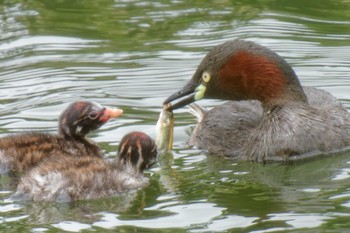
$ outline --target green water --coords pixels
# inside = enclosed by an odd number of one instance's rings
[[[282,0],[268,1],[183,1],[179,0],[149,1],[128,0],[116,1],[29,0],[25,1],[0,1],[0,135],[34,130],[56,132],[57,117],[67,104],[77,99],[93,100],[108,106],[117,106],[124,109],[125,114],[116,121],[112,121],[90,136],[106,151],[106,156],[113,157],[123,135],[130,131],[141,130],[155,138],[155,126],[163,100],[186,83],[203,57],[210,48],[227,40],[238,38],[254,41],[275,50],[292,64],[303,85],[314,86],[327,90],[340,99],[350,110],[350,2],[345,0],[293,1]],[[207,156],[202,152],[185,146],[196,120],[185,108],[175,112],[175,137],[173,154],[163,159],[163,165],[159,165],[149,171],[150,184],[147,188],[118,197],[64,204],[60,203],[12,203],[7,200],[16,188],[12,178],[2,174],[0,184],[0,232],[11,232],[228,232],[350,232],[350,200],[350,163],[349,154],[345,153],[294,164],[268,164],[264,166],[245,162],[235,162],[224,158]],[[209,108],[222,102],[205,100],[198,103]]]

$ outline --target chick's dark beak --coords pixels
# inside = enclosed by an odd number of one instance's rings
[[[195,101],[195,95],[196,85],[190,82],[182,89],[176,92],[167,98],[163,103],[164,105],[176,100],[180,99],[179,101],[175,103],[170,105],[168,108],[169,111],[175,110],[185,106]]]

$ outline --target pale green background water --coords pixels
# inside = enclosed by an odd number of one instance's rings
[[[304,85],[315,86],[328,90],[342,101],[350,109],[350,1],[346,0],[279,0],[201,1],[163,0],[159,1],[117,0],[85,1],[63,0],[31,0],[27,1],[0,1],[0,137],[10,133],[32,130],[55,132],[58,116],[68,103],[77,99],[89,99],[111,106],[118,106],[125,110],[124,116],[117,120],[110,122],[92,136],[106,151],[106,156],[114,157],[119,141],[125,133],[139,129],[154,137],[156,120],[163,100],[186,83],[205,54],[211,47],[230,39],[239,38],[258,42],[276,51],[292,64]],[[196,119],[183,109],[176,112],[176,122],[173,160],[161,167],[155,167],[149,172],[151,183],[149,187],[127,196],[67,204],[47,203],[10,203],[6,200],[15,189],[11,177],[1,176],[0,185],[0,232],[59,232],[63,231],[106,232],[324,232],[350,232],[350,159],[348,153],[292,165],[270,164],[264,166],[242,162],[237,163],[223,158],[207,156],[199,151],[186,147],[186,142]],[[221,102],[215,101],[200,101],[201,106],[211,107]]]

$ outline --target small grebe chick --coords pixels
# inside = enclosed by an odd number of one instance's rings
[[[82,154],[89,154],[93,156],[101,156],[100,148],[96,144],[86,137],[88,133],[99,128],[110,119],[119,117],[124,112],[120,109],[115,109],[103,107],[96,103],[85,101],[76,101],[68,106],[64,111],[59,118],[59,124],[58,135],[55,135],[46,133],[32,132],[13,135],[0,138],[0,164],[2,173],[10,171],[15,172],[22,172],[34,166],[44,158],[52,154],[63,154],[73,156],[78,156]]]
[[[51,156],[45,159],[35,167],[27,172],[21,179],[16,192],[12,197],[13,200],[55,201],[66,202],[75,200],[92,199],[111,196],[145,187],[149,182],[148,178],[144,176],[143,171],[149,168],[156,162],[157,148],[154,141],[148,136],[141,132],[133,132],[124,136],[120,143],[118,152],[117,159],[113,161],[107,161],[98,157],[84,156],[74,157],[65,155],[55,156]]]

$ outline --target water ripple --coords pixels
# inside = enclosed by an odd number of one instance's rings
[[[164,228],[185,228],[197,224],[201,224],[209,221],[215,217],[219,216],[224,209],[216,206],[211,203],[191,203],[193,204],[178,205],[162,207],[158,210],[164,211],[169,216],[160,217],[152,219],[142,220],[123,220],[119,219],[119,215],[115,214],[107,213],[100,213],[101,217],[101,221],[95,222],[93,226],[110,229],[120,226],[130,225],[145,228],[159,229]],[[211,211],[205,211],[209,209]]]
[[[329,91],[341,100],[350,110],[350,49],[347,16],[341,21],[340,12],[335,21],[323,16],[318,18],[297,7],[298,1],[290,1],[297,13],[286,12],[282,2],[272,4],[217,1],[213,4],[173,0],[162,1],[123,0],[110,2],[88,3],[53,1],[36,3],[29,1],[18,3],[6,1],[0,9],[0,81],[1,134],[5,135],[9,133],[35,130],[51,132],[57,132],[57,119],[62,110],[71,102],[80,99],[92,100],[108,106],[116,106],[124,109],[125,114],[118,119],[109,122],[90,136],[106,150],[106,156],[114,157],[121,137],[130,131],[141,130],[154,137],[156,123],[162,102],[165,98],[188,82],[201,60],[212,47],[229,40],[238,38],[253,41],[269,47],[285,58],[293,66],[303,85],[319,87]],[[11,204],[4,202],[0,210],[6,217],[1,217],[0,222],[17,222],[22,231],[27,225],[34,231],[76,231],[124,228],[147,228],[152,231],[174,228],[190,232],[223,231],[244,231],[259,232],[311,230],[322,231],[323,226],[337,228],[339,223],[346,224],[349,205],[349,190],[346,182],[349,177],[348,158],[314,161],[300,166],[268,165],[262,167],[205,155],[202,151],[189,148],[185,145],[195,120],[185,109],[176,110],[174,150],[167,162],[149,170],[151,186],[134,193],[136,198],[122,208],[112,200],[101,200],[75,203],[69,207],[58,204],[49,207],[42,203]],[[4,198],[15,190],[9,177],[1,177],[4,183],[2,193]],[[209,108],[223,102],[206,100],[199,103]],[[323,12],[322,4],[313,7],[313,12]],[[36,223],[26,222],[35,218]]]

